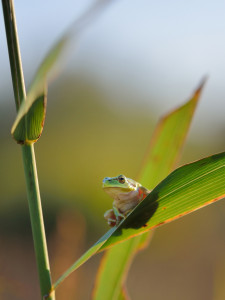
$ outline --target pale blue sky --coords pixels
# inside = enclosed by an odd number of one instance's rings
[[[225,128],[225,120],[224,116],[225,106],[225,1],[199,1],[183,1],[173,0],[169,1],[129,0],[114,0],[98,19],[94,21],[79,40],[78,47],[73,49],[67,60],[66,70],[74,72],[87,71],[92,78],[98,83],[101,88],[110,93],[111,99],[118,99],[117,110],[119,106],[127,110],[127,102],[123,101],[123,95],[139,95],[140,104],[147,109],[155,111],[157,116],[179,104],[187,98],[205,74],[209,74],[209,79],[199,106],[194,126],[203,135],[209,131],[213,137],[217,131]],[[15,0],[15,4],[24,70],[28,82],[47,51],[65,29],[87,8],[91,0],[46,1],[42,0],[30,1]],[[1,15],[0,20],[0,86],[1,90],[11,86],[3,19]]]

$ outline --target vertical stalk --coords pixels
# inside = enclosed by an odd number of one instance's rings
[[[22,148],[23,161],[26,181],[27,192],[29,207],[32,229],[33,238],[39,277],[41,293],[42,297],[48,294],[51,289],[51,278],[47,247],[44,225],[42,210],[40,194],[38,180],[35,157],[34,149],[33,145],[23,145]],[[53,294],[49,299],[55,299]]]
[[[23,145],[22,150],[24,169],[26,181],[27,193],[33,237],[36,259],[38,269],[42,299],[47,295],[51,289],[51,279],[48,255],[46,239],[44,225],[41,202],[37,173],[34,149],[33,145]],[[10,64],[16,107],[18,111],[21,101],[26,98],[26,93],[20,52],[19,45],[13,0],[2,0],[2,3],[4,18]],[[53,300],[56,298],[53,293],[47,298]]]
[[[13,0],[2,0],[3,11],[5,24],[6,35],[8,47],[9,60],[10,60],[11,73],[13,84],[14,94],[16,105],[16,109],[18,110],[22,100],[26,95],[22,65],[20,52],[18,38],[16,22]]]

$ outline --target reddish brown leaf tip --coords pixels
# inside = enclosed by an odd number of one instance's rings
[[[208,80],[208,76],[204,76],[201,81],[198,87],[194,93],[194,96],[198,98],[199,97],[202,90],[205,85],[207,80]]]

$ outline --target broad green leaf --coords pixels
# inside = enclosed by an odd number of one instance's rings
[[[225,197],[225,186],[224,182],[225,176],[225,152],[223,153],[217,154],[183,166],[175,170],[158,185],[152,191],[128,216],[118,227],[117,229],[102,246],[101,250],[120,242],[147,231],[151,229],[181,217],[193,211]]]
[[[225,174],[225,152],[217,154],[183,166],[175,170],[158,185],[151,192],[128,216],[128,217],[117,226],[112,228],[63,274],[53,286],[53,290],[70,274],[96,253],[133,237],[144,233],[154,228],[179,218],[191,212],[225,197],[225,186],[224,182]]]
[[[169,173],[173,169],[177,162],[185,140],[198,100],[205,81],[204,79],[189,101],[177,109],[168,114],[161,119],[156,128],[150,143],[150,146],[144,161],[142,169],[137,179],[140,182],[145,186],[153,187]],[[105,255],[98,272],[98,281],[96,281],[94,292],[93,299],[99,299],[102,292],[106,300],[111,299],[113,294],[106,287],[111,284],[123,286],[131,260],[129,257],[133,258],[136,252],[147,246],[149,241],[153,234],[153,231],[151,231],[110,248]],[[117,274],[117,265],[123,268],[124,276],[118,277]],[[125,261],[123,255],[119,255],[120,251],[127,251],[127,258]],[[110,272],[111,278],[114,273],[113,281],[107,281],[107,277]],[[111,267],[108,260],[111,260]]]
[[[25,100],[23,99],[14,122],[11,132],[16,141],[21,144],[29,144],[34,142],[38,139],[42,132],[45,119],[46,105],[46,84],[47,76],[50,71],[58,59],[60,55],[66,44],[67,38],[65,35],[52,49],[44,60],[37,72],[31,85]]]

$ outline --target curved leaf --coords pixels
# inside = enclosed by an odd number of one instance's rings
[[[36,142],[39,138],[43,130],[44,123],[45,119],[46,109],[47,99],[47,95],[43,95],[39,97],[38,97],[31,106],[27,114],[23,116],[21,120],[19,122],[13,134],[14,139],[20,144],[30,144]]]
[[[156,227],[172,221],[202,207],[225,197],[225,186],[224,182],[225,174],[225,152],[217,154],[183,166],[175,170],[158,185],[152,191],[118,226],[111,229],[63,274],[53,286],[53,290],[70,274],[96,253],[133,237],[148,231]]]
[[[102,250],[112,245],[125,240],[183,216],[195,210],[225,197],[225,186],[224,182],[225,176],[225,153],[220,153],[183,166],[175,170],[158,185],[128,216],[118,227],[117,229],[100,249]]]
[[[200,94],[205,82],[205,78],[195,92],[189,101],[180,107],[163,117],[158,124],[153,134],[142,169],[137,179],[140,182],[145,186],[153,187],[171,171],[177,162],[185,140]],[[112,299],[114,292],[106,288],[106,287],[114,282],[118,285],[123,286],[131,261],[129,257],[133,257],[136,252],[147,246],[153,234],[153,230],[129,240],[121,244],[116,245],[108,250],[104,257],[104,259],[98,272],[98,280],[95,285],[93,296],[93,299],[99,299],[101,291],[106,299]],[[117,276],[117,264],[124,270],[124,275],[120,277]],[[127,257],[125,260],[122,254],[120,255],[127,248]],[[107,281],[108,273],[112,277],[113,281]],[[107,259],[117,262],[111,266]],[[134,243],[135,247],[131,247]]]
[[[155,130],[151,139],[150,145],[143,163],[143,165],[138,176],[138,180],[145,186],[151,189],[155,186],[176,167],[181,155],[181,154],[186,137],[189,130],[192,119],[203,88],[207,78],[205,77],[193,94],[189,101],[184,104],[173,111],[165,115],[160,121]]]
[[[125,287],[121,287],[123,288],[121,289],[119,294],[117,298],[114,299],[117,300],[115,299],[119,300],[130,300],[130,298]]]
[[[11,132],[16,141],[21,144],[29,144],[35,142],[39,138],[41,134],[43,129],[43,125],[45,120],[46,106],[47,99],[46,98],[46,82],[47,76],[50,71],[58,59],[60,55],[66,44],[67,37],[65,36],[54,46],[42,63],[37,72],[31,85],[25,100],[23,99],[14,122]]]
[[[105,7],[112,1],[110,0],[99,0],[91,4],[88,10],[70,26],[62,37],[50,50],[48,54],[43,61],[36,74],[32,82],[27,95],[24,100],[23,98],[20,106],[15,120],[12,127],[11,132],[16,141],[21,144],[29,144],[34,142],[38,139],[42,132],[45,118],[45,108],[44,113],[40,114],[40,109],[30,112],[34,103],[39,100],[44,95],[46,95],[45,91],[45,87],[47,84],[46,80],[49,73],[59,58],[59,57],[67,44],[69,40],[69,37],[75,34],[76,38],[87,26],[92,19],[92,18],[97,16],[102,10]],[[29,135],[31,135],[33,139],[29,140]],[[37,112],[38,116],[35,115]]]
[[[134,238],[134,243],[132,243],[127,247],[114,247],[115,251],[111,252],[107,252],[103,258],[102,263],[103,271],[97,279],[97,286],[100,287],[95,291],[94,296],[95,299],[102,300],[118,299],[119,296],[122,296],[121,287],[121,283],[125,275],[124,270],[124,265],[129,266],[129,262],[133,259],[129,252],[135,253],[134,252],[140,241]],[[102,280],[103,277],[105,280],[105,284],[98,284],[98,280]],[[115,259],[116,254],[120,258],[119,263]],[[112,269],[112,272],[109,272],[110,269]],[[120,264],[120,261],[124,262]],[[101,264],[100,267],[101,270]]]

